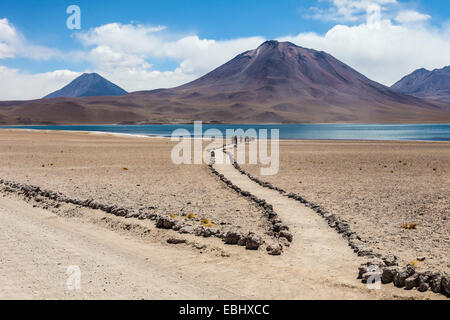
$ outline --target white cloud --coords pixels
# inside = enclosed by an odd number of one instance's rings
[[[254,48],[260,45],[265,39],[260,37],[254,37],[219,41],[211,39],[202,39],[195,35],[186,35],[178,36],[165,32],[165,27],[157,27],[141,25],[110,23],[85,32],[76,33],[76,38],[85,46],[86,51],[76,53],[77,59],[83,59],[89,61],[93,65],[94,69],[110,76],[110,79],[130,91],[168,87],[179,85],[201,76],[229,60],[240,53]],[[171,71],[163,72],[153,69],[153,60],[163,58],[178,62],[178,67]]]
[[[59,70],[51,72],[35,74],[29,74],[20,72],[20,70],[8,68],[0,65],[0,87],[1,85],[0,96],[0,100],[24,100],[41,98],[47,94],[57,90],[66,85],[78,76],[81,74],[67,70]]]
[[[62,53],[58,50],[37,45],[35,45],[26,40],[24,36],[20,33],[17,30],[5,17],[4,19],[0,19],[0,59],[19,57],[22,57],[35,60],[48,60],[59,57],[59,59],[63,57]]]
[[[426,21],[430,19],[431,19],[431,15],[423,14],[413,10],[406,10],[400,12],[395,19],[397,22],[402,23],[414,23]]]
[[[120,67],[127,63],[146,69],[150,68],[151,59],[166,58],[178,61],[183,72],[191,73],[198,75],[210,70],[243,51],[251,49],[260,44],[264,39],[260,37],[256,37],[219,41],[208,39],[201,39],[196,35],[175,36],[163,31],[166,27],[154,27],[150,26],[112,23],[95,28],[86,32],[77,33],[76,38],[91,51],[86,58],[96,63],[97,52],[106,52],[107,57],[114,57],[109,65],[113,68]],[[120,60],[127,60],[126,63]]]
[[[393,5],[398,4],[397,0],[319,0],[322,2],[326,2],[330,3],[330,7],[326,9],[323,9],[316,7],[311,8],[313,12],[312,18],[322,20],[328,20],[342,22],[357,22],[361,21],[365,19],[367,11],[371,8],[384,8],[388,5]]]
[[[428,69],[441,68],[450,64],[450,28],[434,28],[418,22],[424,22],[430,16],[414,11],[402,11],[396,17],[397,25],[390,17],[391,13],[384,15],[383,11],[387,9],[381,6],[382,1],[340,1],[336,0],[335,3],[348,4],[357,2],[362,6],[372,2],[366,9],[365,21],[354,25],[348,25],[340,24],[333,27],[324,35],[313,33],[302,33],[295,36],[282,37],[281,40],[290,41],[302,46],[328,52],[370,78],[387,85],[391,85],[416,69],[424,67]]]

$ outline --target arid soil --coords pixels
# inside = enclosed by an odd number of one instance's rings
[[[176,143],[167,139],[101,135],[84,133],[52,132],[0,131],[0,179],[28,184],[61,193],[68,197],[84,200],[93,199],[98,202],[138,210],[142,208],[160,214],[170,215],[174,218],[198,225],[202,219],[209,219],[215,228],[225,231],[236,227],[245,233],[252,231],[264,237],[267,230],[267,222],[259,208],[248,201],[239,197],[231,190],[216,180],[211,174],[205,165],[176,165],[172,163],[171,152]]]
[[[0,299],[10,298],[105,299],[117,298],[132,299],[180,298],[189,299],[446,299],[431,292],[406,291],[387,284],[379,290],[370,290],[357,279],[357,267],[366,260],[354,254],[345,241],[314,212],[298,203],[256,185],[239,173],[229,164],[217,168],[240,187],[272,202],[275,210],[294,236],[294,240],[279,257],[265,253],[265,245],[257,251],[247,250],[240,246],[227,245],[217,237],[203,237],[157,228],[153,220],[119,217],[105,212],[70,203],[63,203],[39,196],[29,198],[9,185],[0,185],[0,247]],[[254,231],[268,244],[274,240],[267,234],[268,222],[262,209],[229,188],[217,178],[206,165],[174,166],[169,158],[173,143],[164,139],[129,137],[95,134],[0,130],[0,179],[17,182],[59,192],[71,198],[90,199],[136,210],[142,208],[162,214],[172,214],[175,220],[198,224],[200,219],[210,219],[213,227],[226,231],[237,228],[242,232]],[[82,273],[82,291],[66,290],[67,266],[79,265]],[[196,218],[188,219],[188,213],[194,213]]]
[[[352,230],[359,234],[375,251],[383,254],[390,253],[397,255],[403,264],[414,262],[421,268],[450,272],[450,143],[412,142],[357,142],[319,141],[282,141],[280,148],[280,169],[278,174],[271,176],[261,176],[259,166],[247,165],[241,166],[248,172],[289,192],[298,194],[349,222]],[[404,224],[418,224],[416,229],[403,229]]]

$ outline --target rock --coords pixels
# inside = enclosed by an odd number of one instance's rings
[[[180,228],[179,233],[184,234],[193,234],[195,231],[194,227],[189,225],[185,225]]]
[[[394,277],[393,281],[395,286],[400,287],[406,286],[405,285],[405,280],[412,276],[415,272],[415,268],[411,265],[409,265],[405,268],[402,268]]]
[[[422,256],[420,258],[419,256],[416,260],[420,262],[422,262],[426,260],[426,257]]]
[[[387,254],[383,259],[384,262],[386,266],[390,267],[391,266],[396,266],[397,264],[397,258],[396,256],[392,254]]]
[[[363,246],[364,244],[363,242],[357,239],[351,239],[348,241],[350,246],[354,251],[358,252],[357,251],[358,248]]]
[[[270,244],[266,249],[269,255],[273,255],[276,256],[281,255],[283,249],[281,245],[279,244]]]
[[[160,216],[157,221],[156,223],[156,227],[158,228],[165,229],[171,229],[175,224],[175,220],[169,217],[162,217]]]
[[[367,283],[369,279],[369,278],[374,279],[378,281],[380,281],[379,280],[381,276],[381,272],[378,270],[376,271],[370,271],[362,275],[362,281],[363,283]]]
[[[434,273],[431,277],[431,279],[429,283],[430,285],[431,290],[435,293],[437,293],[441,292],[442,288],[442,275],[439,273]]]
[[[367,247],[363,246],[362,246],[355,248],[356,253],[357,251],[358,256],[369,256],[373,255],[373,251]]]
[[[375,266],[379,268],[382,268],[386,266],[384,260],[383,260],[379,258],[374,258],[370,260],[365,264],[369,266]]]
[[[183,244],[187,242],[188,241],[184,239],[170,238],[167,240],[168,245],[169,244]]]
[[[358,279],[362,279],[363,275],[367,273],[368,273],[368,266],[366,265],[361,265],[358,269],[359,273],[358,275]]]
[[[126,218],[138,218],[141,214],[140,212],[136,211],[131,211],[127,214]]]
[[[450,276],[448,275],[444,275],[442,278],[441,286],[442,286],[441,290],[443,290],[446,294],[450,295]]]
[[[290,232],[286,230],[282,230],[279,234],[280,239],[281,238],[285,238],[290,242],[294,241],[293,240],[293,236]]]
[[[418,291],[423,292],[424,292],[428,291],[430,287],[429,284],[428,284],[424,282],[423,282],[419,284]]]
[[[284,237],[279,239],[280,240],[280,244],[285,247],[290,247],[291,243],[285,238]]]
[[[339,233],[343,233],[350,230],[350,228],[348,224],[347,223],[339,222],[338,224],[337,222],[336,228],[338,232]]]
[[[268,213],[268,217],[269,219],[273,219],[278,216],[277,215],[275,212],[271,211],[269,211]]]
[[[411,276],[405,280],[405,289],[410,290],[418,286],[419,284],[419,273],[415,273],[415,274]]]
[[[382,283],[387,284],[393,282],[395,275],[399,272],[400,268],[396,266],[391,266],[384,268],[382,274],[382,278],[381,276]]]
[[[433,273],[431,271],[427,271],[422,273],[419,275],[419,286],[422,283],[429,283],[432,277]]]
[[[260,246],[262,243],[262,239],[257,235],[251,232],[247,235],[246,248],[248,250],[258,250]]]
[[[273,218],[272,221],[273,226],[274,226],[279,223],[281,223],[281,219],[277,216]]]
[[[228,231],[225,235],[224,240],[225,244],[233,245],[237,245],[242,236],[242,235],[240,232],[236,231]]]
[[[246,236],[242,235],[239,240],[237,244],[239,246],[246,246],[247,238]]]
[[[207,238],[216,235],[218,232],[218,230],[214,228],[206,228],[201,226],[195,229],[195,233],[197,236],[201,236]]]
[[[276,232],[280,232],[284,230],[289,230],[289,228],[285,225],[280,222],[273,224],[273,230]]]

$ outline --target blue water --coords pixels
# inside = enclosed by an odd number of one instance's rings
[[[404,140],[427,141],[450,141],[450,124],[397,124],[393,125],[369,124],[293,124],[271,125],[225,125],[213,124],[209,125],[203,124],[203,131],[213,128],[218,129],[225,135],[226,129],[242,129],[245,131],[252,128],[258,131],[261,129],[267,129],[270,137],[270,129],[279,129],[280,139],[316,140],[320,139],[343,140]],[[14,128],[27,129],[50,130],[89,131],[155,136],[170,137],[175,129],[186,129],[193,135],[193,125],[85,125],[63,126],[45,126],[4,126],[0,128]]]

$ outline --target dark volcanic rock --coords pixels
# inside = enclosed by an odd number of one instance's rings
[[[246,244],[246,249],[251,250],[258,250],[260,246],[262,243],[262,239],[257,235],[253,233],[249,233],[247,237]]]
[[[242,233],[241,233],[237,231],[228,231],[225,236],[224,239],[225,244],[233,245],[237,245],[239,241],[243,236]]]
[[[125,95],[128,93],[121,88],[95,73],[89,74],[85,73],[79,77],[74,80],[69,84],[63,88],[44,97],[44,99],[52,98],[65,97],[80,97],[103,96],[120,96]]]
[[[158,228],[165,229],[170,229],[175,226],[175,220],[171,219],[173,218],[165,217],[159,217],[156,223],[156,227]]]

